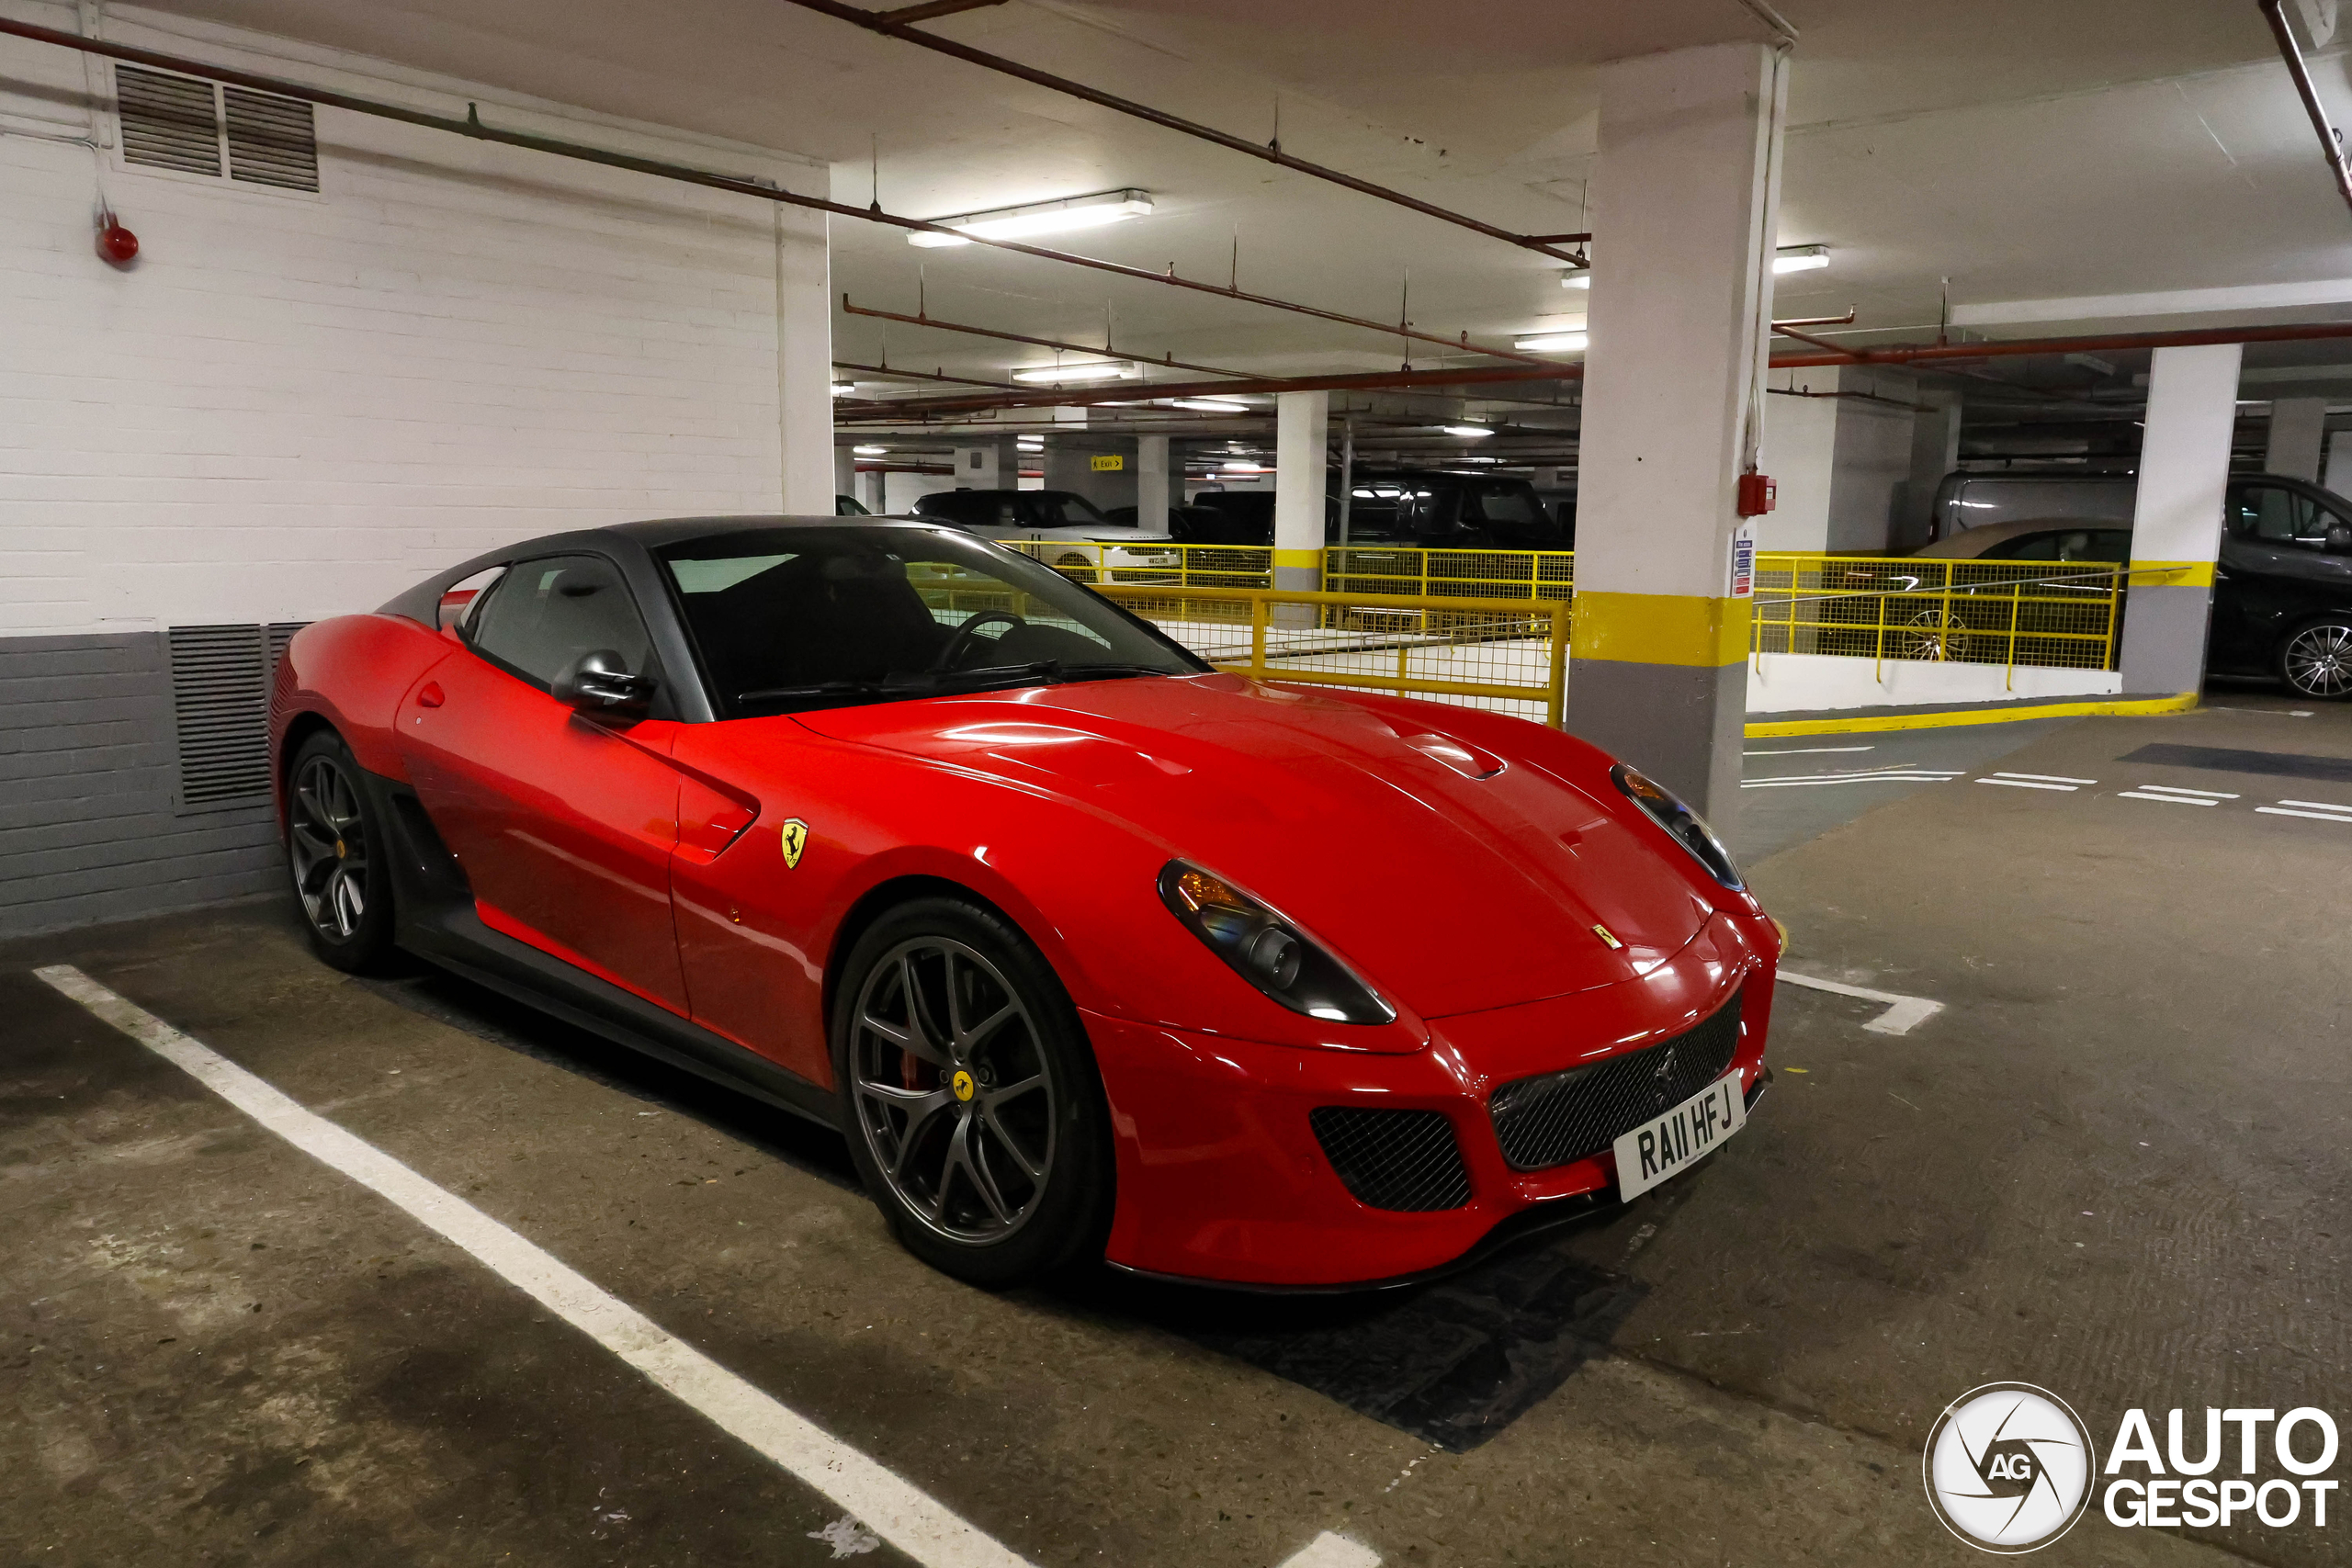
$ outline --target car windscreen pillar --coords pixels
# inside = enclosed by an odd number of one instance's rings
[[[1737,796],[1745,715],[1749,602],[1731,593],[1737,489],[1759,390],[1756,372],[1770,308],[1782,68],[1770,50],[1757,44],[1722,44],[1642,56],[1603,68],[1592,209],[1596,231],[1581,433],[1575,611],[1565,727],[1648,773],[1721,825]]]
[[[2120,668],[2123,693],[2137,695],[2193,695],[2201,686],[2215,564],[2220,548],[2243,345],[2226,344],[2158,348],[2154,352],[2133,515],[2131,573],[2122,636]]]
[[[1322,587],[1329,397],[1328,390],[1278,393],[1272,586],[1286,592],[1317,592]]]

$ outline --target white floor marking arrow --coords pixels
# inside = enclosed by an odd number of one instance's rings
[[[1942,1010],[1944,1004],[1933,1000],[1877,990],[1798,974],[1782,967],[1778,973],[1779,980],[1826,992],[1887,1004],[1887,1010],[1860,1025],[1865,1031],[1897,1035],[1905,1034]]]

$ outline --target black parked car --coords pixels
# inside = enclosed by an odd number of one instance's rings
[[[1560,550],[1573,547],[1572,532],[1564,531],[1527,479],[1493,475],[1430,471],[1359,472],[1353,474],[1347,527],[1349,543],[1420,548],[1500,548],[1519,550]],[[1272,545],[1275,495],[1270,491],[1204,491],[1195,494],[1193,507],[1215,509],[1230,520],[1234,537],[1202,542]],[[1340,542],[1340,520],[1334,470],[1325,502],[1326,543]]]

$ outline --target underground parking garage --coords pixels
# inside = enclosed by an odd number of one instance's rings
[[[2333,2],[1875,7],[1823,0],[1378,8],[1001,0],[458,6],[14,1],[0,8],[0,1458],[9,1562],[1552,1564],[2340,1562],[2352,1402],[2342,915],[2352,795],[2352,47]]]

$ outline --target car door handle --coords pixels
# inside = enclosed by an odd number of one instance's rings
[[[446,697],[442,688],[435,682],[428,682],[418,690],[416,696],[417,705],[424,708],[437,708],[445,705]]]

